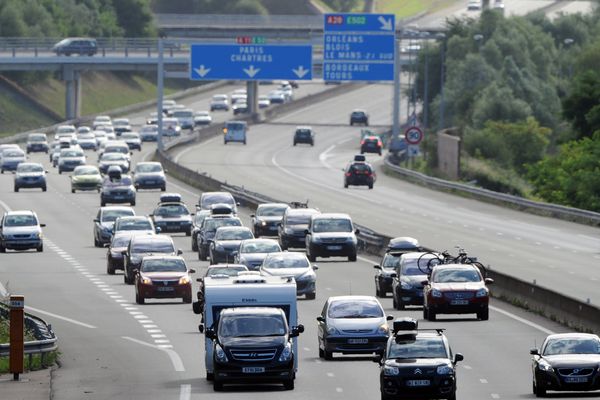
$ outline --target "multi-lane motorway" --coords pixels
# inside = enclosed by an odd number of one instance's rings
[[[12,176],[0,175],[0,207],[14,209],[35,209],[45,224],[46,248],[44,253],[6,253],[0,260],[0,277],[11,292],[24,294],[30,310],[50,321],[60,338],[61,366],[54,374],[53,389],[55,399],[159,399],[199,399],[213,396],[212,386],[204,380],[202,337],[197,331],[198,320],[189,305],[168,301],[152,301],[143,306],[135,304],[133,287],[123,284],[122,277],[105,275],[104,250],[92,247],[92,220],[99,205],[98,193],[71,194],[68,177],[56,173],[48,164],[46,154],[33,154],[30,159],[48,165],[48,192],[30,191],[12,192]],[[363,203],[365,211],[374,207],[383,213],[390,204],[373,202],[363,190],[343,191],[336,163],[345,159],[346,154],[333,146],[346,134],[348,155],[355,151],[356,130],[327,124],[346,125],[346,112],[326,118],[314,112],[308,120],[301,112],[285,117],[288,123],[252,127],[247,147],[231,145],[221,160],[211,153],[224,150],[221,141],[209,142],[184,154],[209,166],[216,163],[216,170],[236,171],[252,185],[247,170],[260,168],[265,191],[276,188],[272,175],[280,178],[282,186],[277,195],[287,192],[291,200],[309,197],[312,203],[326,210],[345,210],[347,204]],[[444,317],[437,323],[421,322],[422,326],[444,327],[455,351],[464,353],[466,361],[459,366],[459,399],[514,399],[532,396],[528,349],[541,341],[548,332],[565,330],[536,316],[494,301],[489,321],[483,322],[467,318]],[[366,357],[343,357],[328,363],[317,358],[315,318],[328,296],[352,293],[373,294],[373,258],[361,258],[355,263],[333,260],[319,261],[317,299],[313,301],[299,300],[300,321],[308,328],[300,338],[300,369],[295,391],[282,393],[280,386],[232,388],[217,396],[233,399],[296,398],[325,399],[361,399],[378,397],[378,367]],[[318,133],[316,148],[291,147],[291,129],[296,121],[314,121]],[[367,86],[346,96],[369,108],[387,102],[384,96],[372,96],[371,91],[382,91],[378,86]],[[189,237],[175,236],[176,245],[183,249],[189,265],[201,272],[206,265],[191,252]],[[136,213],[148,214],[155,205],[160,192],[139,192]],[[180,192],[189,205],[196,204],[199,191],[171,179],[167,190]],[[418,230],[412,231],[405,221],[416,217],[400,218],[394,213],[389,219],[397,223],[392,234],[409,234],[427,241]],[[388,314],[419,318],[422,310],[393,311],[390,299],[382,299]],[[134,156],[135,161],[148,158],[155,146],[146,144],[142,152]],[[207,104],[209,93],[189,104],[200,110]],[[387,195],[382,189],[387,177],[382,176],[372,193]],[[372,111],[373,121],[384,123],[387,113]],[[405,191],[406,202],[411,202],[412,193],[420,188]],[[248,223],[251,210],[242,209],[243,219]],[[319,161],[319,155],[329,150],[320,160],[333,166],[331,171]],[[361,210],[352,215],[358,220],[365,218]],[[312,170],[306,179],[297,178],[306,170]],[[314,107],[327,114],[327,104]],[[430,209],[432,219],[443,216]],[[132,116],[138,123],[146,114]],[[318,90],[302,87],[298,93]],[[216,114],[219,120],[231,115]]]

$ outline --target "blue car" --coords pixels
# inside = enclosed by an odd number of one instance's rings
[[[14,192],[18,192],[22,188],[41,188],[44,193],[47,189],[46,182],[46,172],[41,164],[37,163],[20,163],[17,167],[15,174],[14,185]]]
[[[46,224],[40,224],[36,214],[32,211],[11,211],[5,212],[0,223],[0,253],[5,253],[7,249],[21,250],[36,249],[38,253],[43,251],[43,241],[41,228]]]

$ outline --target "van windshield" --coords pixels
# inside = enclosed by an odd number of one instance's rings
[[[283,319],[279,316],[255,315],[227,315],[221,317],[219,324],[219,338],[242,337],[253,337],[276,336],[282,336],[286,334],[286,326]]]

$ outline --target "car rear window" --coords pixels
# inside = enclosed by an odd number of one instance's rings
[[[245,229],[241,230],[233,229],[225,229],[223,230],[218,230],[215,239],[218,240],[241,240],[250,239],[254,237],[250,231]]]

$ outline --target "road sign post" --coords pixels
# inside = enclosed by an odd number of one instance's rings
[[[395,16],[391,14],[324,14],[323,79],[327,81],[394,81],[395,52]]]
[[[10,345],[9,350],[9,370],[13,375],[13,379],[18,382],[19,378],[19,375],[24,372],[24,296],[10,295],[10,336],[9,341]]]
[[[251,81],[280,79],[285,80],[312,80],[312,45],[306,45],[230,44],[192,44],[190,54],[190,80],[238,80]]]

